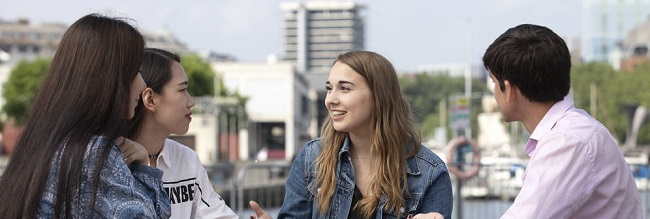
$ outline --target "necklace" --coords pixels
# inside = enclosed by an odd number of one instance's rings
[[[154,160],[158,158],[159,156],[159,154],[154,154],[156,155],[149,155],[147,156],[151,159],[155,159]]]

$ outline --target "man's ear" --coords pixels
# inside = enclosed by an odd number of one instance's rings
[[[141,97],[144,107],[150,111],[155,112],[156,105],[156,101],[154,100],[155,96],[155,92],[150,88],[148,87],[141,93]]]
[[[519,89],[515,86],[510,83],[509,80],[504,80],[504,93],[507,102],[513,102],[517,100],[521,94]]]

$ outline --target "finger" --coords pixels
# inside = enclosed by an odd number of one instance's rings
[[[125,158],[128,157],[132,156],[136,153],[132,150],[130,149],[126,149],[123,151],[121,151],[122,154]]]
[[[263,217],[263,219],[265,214],[266,216],[266,212],[259,206],[259,204],[254,201],[250,201],[249,204],[254,211],[255,213],[258,217]]]
[[[128,145],[129,144],[128,139],[121,137],[119,137],[123,140],[120,142],[119,142],[118,146],[121,151],[123,151],[130,148]]]
[[[121,142],[123,142],[125,138],[121,136],[119,138],[118,136],[115,140],[116,143],[121,144],[123,143]]]
[[[436,212],[432,212],[434,213],[420,214],[418,214],[411,218],[416,219],[444,219],[444,217],[440,214]]]
[[[134,162],[134,158],[132,158],[134,154],[133,152],[123,152],[124,162],[128,164],[132,164],[130,163]]]

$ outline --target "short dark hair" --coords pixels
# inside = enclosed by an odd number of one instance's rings
[[[570,76],[571,60],[569,51],[563,39],[547,27],[530,24],[523,24],[509,29],[495,40],[487,49],[483,57],[484,66],[495,78],[503,91],[503,81],[507,80],[519,89],[525,97],[532,101],[540,102],[559,101],[567,95],[570,89]]]

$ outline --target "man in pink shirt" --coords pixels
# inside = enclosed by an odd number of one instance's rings
[[[483,62],[495,84],[494,89],[495,98],[505,121],[521,121],[531,135],[526,145],[526,151],[530,158],[523,180],[523,185],[513,204],[501,218],[643,218],[638,189],[616,141],[605,127],[583,110],[575,108],[574,103],[569,95],[571,62],[569,51],[563,39],[546,27],[528,24],[524,24],[509,29],[495,40],[484,53]]]

